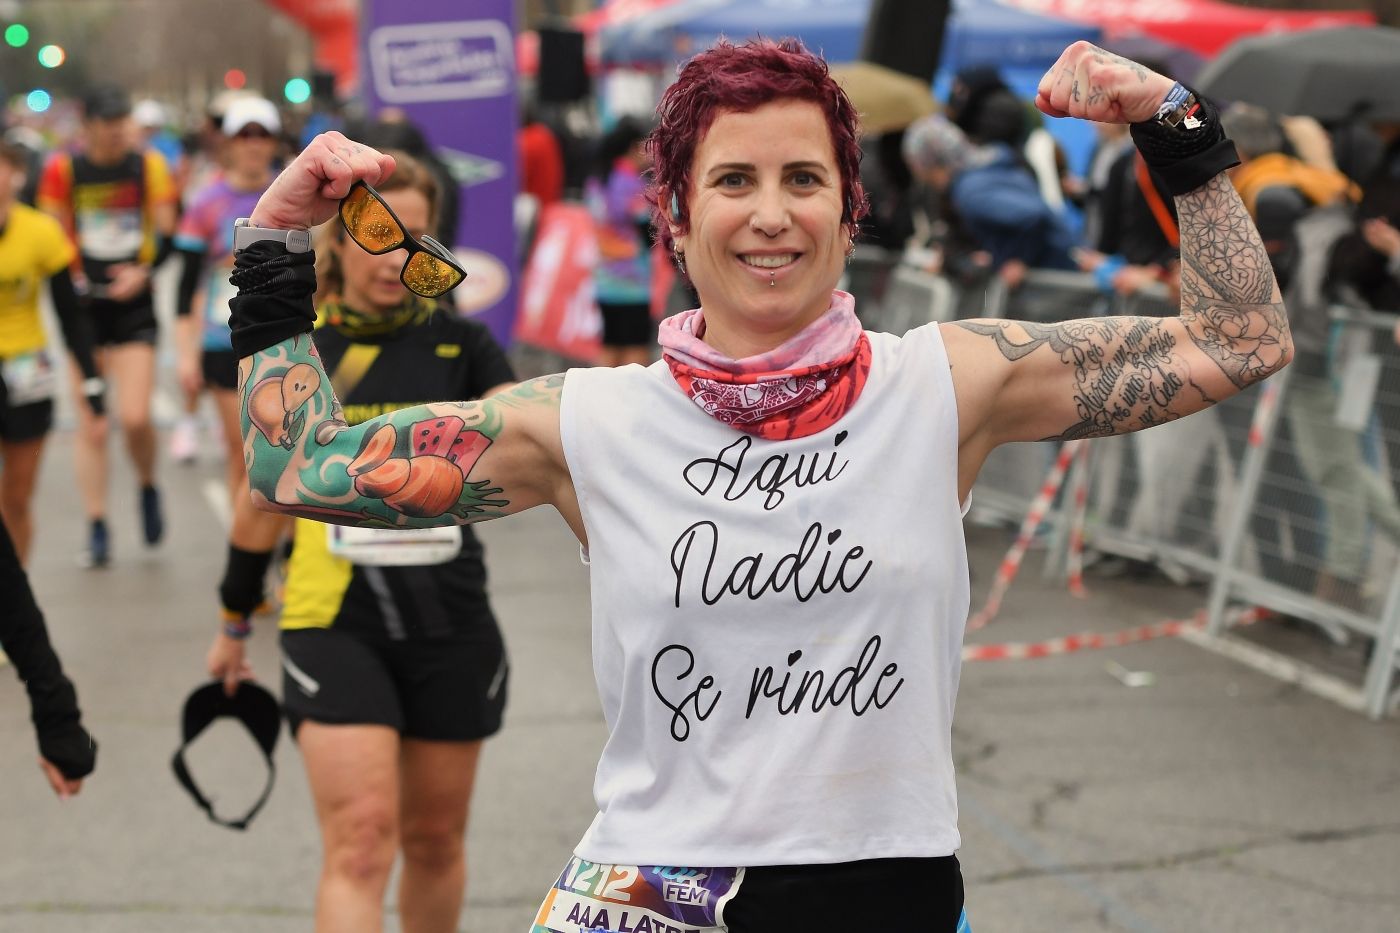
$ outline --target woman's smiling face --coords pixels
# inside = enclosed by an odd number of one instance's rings
[[[690,229],[675,238],[705,311],[708,342],[732,356],[749,355],[779,345],[828,310],[832,291],[839,280],[848,243],[843,221],[843,186],[824,112],[813,102],[783,99],[747,112],[724,111],[716,118],[697,147],[691,169],[687,212]]]

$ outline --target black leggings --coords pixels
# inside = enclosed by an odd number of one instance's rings
[[[956,933],[964,900],[963,878],[956,856],[932,858],[888,858],[824,865],[747,867],[737,895],[725,906],[723,917],[729,933],[775,933],[800,930],[845,931],[918,931],[922,933]]]

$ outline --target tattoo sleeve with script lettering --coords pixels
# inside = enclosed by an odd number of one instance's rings
[[[564,379],[562,375],[540,377],[482,401],[433,403],[398,410],[352,426],[346,423],[309,333],[293,338],[240,361],[240,419],[252,496],[266,509],[332,523],[391,528],[427,527],[492,519],[536,503],[521,503],[499,471],[501,460],[489,453],[521,411],[535,405],[558,405]]]
[[[1257,232],[1228,179],[1222,174],[1197,190],[1176,199],[1181,229],[1181,310],[1178,318],[1122,317],[1087,318],[1053,324],[983,320],[957,322],[957,326],[993,340],[1001,355],[1015,367],[1034,353],[1054,354],[1070,374],[1073,416],[1045,440],[1062,440],[1112,435],[1143,429],[1194,413],[1274,373],[1289,361],[1293,352],[1286,317],[1269,259]],[[1028,361],[1040,378],[1048,373],[1033,361]]]

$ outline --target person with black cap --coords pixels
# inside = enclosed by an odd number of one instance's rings
[[[140,483],[140,512],[145,542],[153,546],[162,539],[164,524],[156,482],[156,436],[151,416],[157,325],[151,281],[154,270],[171,252],[177,197],[166,163],[157,152],[135,150],[130,125],[131,102],[123,89],[103,85],[84,96],[83,145],[80,153],[58,152],[46,164],[39,188],[39,206],[60,220],[80,253],[74,270],[96,334],[98,368],[106,378],[118,385],[117,418]],[[87,566],[104,566],[109,562],[111,546],[107,524],[107,479],[106,422],[79,408],[80,433],[76,449],[78,483],[89,522],[89,538],[82,562]],[[82,394],[75,380],[75,397]]]
[[[0,519],[0,607],[0,648],[13,664],[29,695],[40,755],[39,765],[55,793],[64,800],[80,792],[83,781],[95,768],[96,743],[83,726],[74,686],[66,676],[50,642],[42,613],[35,599],[26,574],[4,522]]]

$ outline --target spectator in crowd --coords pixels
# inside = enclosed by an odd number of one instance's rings
[[[534,196],[541,208],[562,199],[564,189],[564,162],[561,146],[553,131],[539,118],[537,110],[531,101],[522,108],[521,123],[517,138],[517,148],[520,170],[520,191]]]
[[[1041,114],[1021,98],[1007,85],[994,65],[977,65],[963,69],[954,78],[946,109],[947,115],[975,144],[1004,143],[1016,154],[1024,166],[1035,178],[1043,198],[1053,210],[1060,211],[1064,208],[1066,191],[1079,186],[1069,175],[1067,159],[1056,141],[1043,126]]]
[[[1339,243],[1333,257],[1331,273],[1336,280],[1352,286],[1360,297],[1375,309],[1400,313],[1400,246],[1392,232],[1400,227],[1400,121],[1374,124],[1373,128],[1386,145],[1378,165],[1362,182],[1363,195],[1358,208],[1359,227]]]
[[[946,193],[951,207],[979,245],[989,256],[989,265],[1011,289],[1020,285],[1028,268],[1076,269],[1071,234],[1059,216],[1046,204],[1033,177],[1020,162],[1014,151],[1003,141],[977,147],[958,126],[939,114],[919,120],[906,131],[902,152],[913,174],[936,191]]]
[[[1222,115],[1222,123],[1236,143],[1242,161],[1232,180],[1256,223],[1285,297],[1295,342],[1295,368],[1284,406],[1293,449],[1303,473],[1319,491],[1326,510],[1326,536],[1316,590],[1319,597],[1360,609],[1369,517],[1394,540],[1400,541],[1400,507],[1390,483],[1365,461],[1360,433],[1337,422],[1339,369],[1329,357],[1331,326],[1329,311],[1335,283],[1327,279],[1330,255],[1354,225],[1355,186],[1340,172],[1310,165],[1285,152],[1286,142],[1281,123],[1266,110],[1236,103]]]

